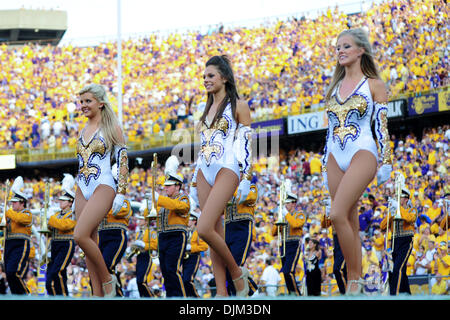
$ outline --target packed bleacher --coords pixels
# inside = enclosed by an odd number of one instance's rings
[[[303,228],[302,251],[296,271],[296,279],[301,285],[305,280],[306,257],[310,248],[308,240],[317,240],[323,255],[320,264],[322,275],[322,296],[338,294],[336,282],[332,275],[333,251],[332,228],[322,228],[321,221],[325,212],[323,202],[329,195],[323,184],[321,172],[320,154],[306,151],[297,146],[289,150],[281,150],[280,158],[259,158],[254,164],[254,180],[258,189],[258,199],[255,212],[255,232],[249,256],[245,263],[257,284],[266,266],[267,257],[275,258],[274,267],[279,271],[282,264],[278,256],[277,241],[271,231],[277,218],[280,181],[290,179],[293,183],[293,191],[298,195],[297,210],[304,213],[307,219]],[[450,165],[449,151],[450,125],[440,127],[426,128],[420,138],[410,134],[400,137],[392,136],[392,148],[394,155],[394,171],[401,171],[406,177],[407,187],[410,191],[412,204],[418,211],[412,252],[408,262],[408,276],[426,275],[431,277],[426,294],[448,294],[450,270],[450,257],[447,253],[448,230],[442,222],[447,213],[444,208],[448,205],[450,191],[448,170]],[[395,198],[393,173],[390,180],[378,189],[375,180],[368,187],[361,199],[359,206],[360,229],[363,246],[363,274],[382,273],[383,265],[382,259],[386,236],[379,226],[382,219],[388,211],[388,198]],[[90,296],[89,280],[85,263],[77,246],[75,255],[68,269],[69,290],[73,297]],[[151,184],[151,171],[138,167],[131,170],[127,198],[133,202],[142,202]],[[194,281],[202,297],[210,297],[212,288],[210,281],[213,277],[211,263],[208,251],[202,253],[200,267]],[[26,193],[31,197],[29,207],[36,210],[42,208],[45,184],[43,176],[41,180],[25,179]],[[123,257],[118,266],[126,296],[135,297],[137,293],[126,287],[135,276],[136,257],[127,260]],[[164,296],[164,285],[157,258],[155,259],[147,281],[154,292]],[[37,273],[40,257],[37,249],[34,256],[30,261],[27,284],[33,294],[37,294]],[[136,233],[146,227],[138,217],[143,214],[137,206],[130,221],[128,231],[129,247],[136,237]],[[61,190],[60,181],[52,180],[50,188],[54,203]],[[185,182],[189,182],[193,173],[191,167],[187,165],[180,168]],[[158,169],[158,188],[162,188],[164,166]],[[286,294],[282,280],[279,284],[278,294]],[[38,237],[32,236],[34,247],[38,249]],[[33,222],[39,230],[39,218],[37,214]],[[189,192],[187,183],[184,183],[184,191]]]
[[[342,30],[349,27],[366,27],[369,32],[382,79],[387,83],[391,96],[419,93],[448,85],[448,6],[441,0],[395,0],[378,4],[359,14],[346,15],[337,8],[330,8],[313,20],[306,18],[294,18],[254,28],[236,28],[208,34],[193,32],[186,34],[173,33],[166,38],[154,33],[145,38],[125,40],[123,46],[123,124],[129,144],[156,135],[162,136],[177,128],[189,128],[199,118],[200,106],[205,98],[202,76],[205,60],[216,53],[225,53],[231,56],[240,92],[252,110],[253,119],[275,118],[306,112],[309,106],[321,103],[335,65],[334,40]],[[116,105],[116,44],[111,42],[92,47],[26,45],[19,47],[0,46],[0,149],[58,149],[75,147],[79,126],[86,120],[76,112],[77,92],[87,82],[98,82],[109,88],[112,104]],[[307,215],[307,222],[303,228],[302,253],[296,271],[296,279],[301,284],[305,279],[305,259],[310,249],[307,239],[319,241],[321,251],[322,295],[338,294],[336,282],[332,275],[332,230],[320,227],[324,211],[323,200],[329,196],[322,182],[320,156],[297,145],[289,150],[282,150],[278,158],[259,158],[253,167],[259,195],[255,215],[255,235],[246,265],[258,283],[270,257],[276,257],[274,267],[279,271],[282,263],[277,255],[276,240],[271,232],[278,210],[278,189],[281,179],[291,179],[298,197],[297,209]],[[408,261],[408,276],[430,275],[429,292],[433,294],[448,294],[450,270],[449,255],[442,250],[448,250],[448,232],[442,225],[450,191],[448,185],[450,125],[426,129],[420,137],[410,134],[399,137],[392,136],[392,149],[394,153],[394,171],[401,170],[405,176],[413,205],[418,211],[412,254]],[[363,243],[363,274],[381,273],[385,235],[378,225],[388,210],[388,198],[395,195],[393,178],[380,188],[373,182],[362,197],[359,208],[361,232]],[[78,247],[68,271],[70,292],[73,297],[90,296],[89,280],[85,262]],[[127,196],[131,201],[141,202],[151,183],[151,171],[137,166],[131,171]],[[203,298],[212,295],[211,281],[213,277],[210,256],[204,252],[195,282]],[[27,194],[31,197],[29,208],[36,210],[42,208],[45,188],[44,178],[25,178]],[[38,237],[32,236],[35,252],[31,259],[26,283],[33,294],[37,294],[37,272],[39,264]],[[129,260],[123,258],[118,267],[127,297],[136,294],[126,287],[135,276],[136,257]],[[164,285],[157,259],[147,280],[153,291],[164,295]],[[128,231],[129,246],[142,226],[138,217],[142,212],[135,210]],[[51,180],[51,198],[56,199],[61,189],[59,180]],[[191,180],[192,168],[187,164],[181,169],[186,183]],[[161,188],[164,167],[160,167],[158,184]],[[281,281],[278,294],[287,293]],[[39,217],[35,215],[34,224],[39,230]]]
[[[335,65],[334,41],[340,32],[349,27],[363,27],[368,29],[382,79],[387,83],[392,97],[404,94],[416,93],[448,85],[448,8],[442,0],[412,1],[395,0],[375,5],[364,12],[347,16],[337,8],[330,8],[314,19],[297,18],[266,24],[253,28],[236,28],[206,34],[191,32],[187,34],[173,33],[165,38],[155,33],[143,38],[126,40],[123,44],[123,124],[129,143],[138,142],[152,135],[162,135],[176,128],[192,127],[193,122],[199,115],[201,102],[206,98],[201,78],[206,58],[222,52],[231,56],[240,93],[250,106],[254,119],[283,116],[305,112],[309,106],[321,103]],[[101,83],[109,89],[112,102],[116,106],[117,82],[116,62],[117,50],[115,42],[106,42],[94,47],[24,45],[19,47],[0,46],[0,106],[0,149],[69,149],[75,146],[79,124],[86,120],[76,113],[77,91],[88,82]]]

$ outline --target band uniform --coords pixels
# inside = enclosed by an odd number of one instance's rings
[[[255,184],[250,184],[250,191],[243,203],[238,204],[236,200],[237,190],[235,192],[231,200],[228,204],[225,210],[225,220],[224,225],[225,241],[231,252],[238,266],[243,267],[250,252],[251,244],[253,238],[254,226],[254,219],[255,207],[258,195],[258,191]],[[227,276],[227,290],[229,295],[236,295],[236,291],[230,274],[227,269],[226,278]],[[257,285],[253,279],[249,276],[249,296],[252,296],[258,289]]]
[[[116,288],[118,296],[123,296],[122,286],[119,273],[117,275],[116,267],[122,258],[125,252],[127,246],[128,238],[127,234],[129,222],[132,212],[130,201],[125,199],[121,209],[115,216],[112,214],[112,210],[110,210],[105,218],[101,222],[98,228],[98,244],[106,265],[110,274],[115,274],[118,280],[119,286]]]
[[[281,272],[284,276],[286,286],[289,294],[298,295],[302,295],[296,281],[295,274],[297,264],[300,256],[301,248],[302,229],[306,221],[305,215],[300,212],[288,212],[285,214],[285,218],[287,225],[283,227],[286,228],[286,237],[282,245],[281,251],[286,253],[281,259],[282,265]],[[288,191],[285,203],[290,203],[297,202],[297,196]],[[276,225],[274,225],[272,231],[273,236],[278,234],[278,229]]]
[[[46,286],[47,294],[53,296],[57,295],[68,296],[69,294],[67,284],[67,268],[71,261],[75,251],[75,242],[73,236],[74,229],[76,224],[76,217],[74,212],[69,208],[61,210],[50,217],[48,221],[48,226],[51,232],[50,252],[51,252],[49,264],[48,262],[46,277]],[[60,197],[59,200],[74,201],[74,194],[67,192]]]
[[[139,252],[137,253],[136,264],[136,277],[138,289],[140,297],[155,297],[147,282],[148,277],[152,267],[152,259],[150,251],[158,251],[158,244],[157,231],[149,228],[145,228],[144,230],[140,230],[136,235],[135,243],[136,247],[139,247]],[[148,210],[144,211],[144,216],[148,214]]]
[[[199,214],[194,211],[191,211],[190,224],[191,225],[188,232],[188,243],[186,247],[186,253],[183,260],[183,268],[182,275],[187,298],[188,297],[200,297],[195,287],[194,283],[194,279],[199,267],[201,258],[201,252],[208,250],[208,244],[203,240],[199,237],[198,232],[195,226],[199,216]]]
[[[28,198],[22,190],[24,186],[22,177],[18,176],[15,180],[11,188],[13,195],[10,200],[13,204],[13,208],[6,210],[6,228],[4,260],[4,264],[7,281],[12,294],[23,295],[30,293],[24,280],[29,264],[29,258],[31,237],[32,219],[32,213],[27,207]]]
[[[171,197],[159,195],[156,206],[157,207],[159,223],[158,234],[159,258],[162,275],[164,279],[164,285],[166,292],[166,297],[173,297],[186,296],[182,275],[182,266],[187,240],[190,205],[189,197],[183,193],[178,193]],[[163,185],[168,185],[176,183],[181,184],[183,183],[182,179],[176,174],[168,174]]]
[[[380,223],[380,230],[387,230],[387,220],[389,215],[389,230],[394,231],[392,238],[394,245],[392,252],[393,270],[389,272],[389,285],[390,295],[397,295],[401,293],[411,294],[408,278],[406,273],[407,269],[407,262],[413,247],[413,240],[415,227],[415,223],[417,219],[417,210],[410,205],[410,191],[403,187],[401,193],[400,209],[401,219],[397,219],[391,215],[390,211]]]
[[[346,290],[347,278],[347,272],[346,265],[342,251],[339,244],[336,232],[333,227],[330,219],[324,215],[321,222],[321,227],[327,229],[331,226],[333,229],[332,233],[333,235],[333,272],[335,279],[337,283],[340,294],[345,295]]]

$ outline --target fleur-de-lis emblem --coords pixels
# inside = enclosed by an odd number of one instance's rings
[[[210,165],[212,157],[216,157],[216,159],[220,159],[222,156],[224,151],[224,147],[220,141],[215,141],[216,137],[220,135],[224,138],[228,137],[231,120],[227,115],[223,115],[212,127],[207,127],[203,122],[201,133],[201,140],[202,142],[201,147],[201,151],[208,166]]]
[[[88,185],[91,178],[98,179],[101,172],[100,167],[97,165],[92,163],[93,158],[97,156],[101,159],[105,158],[106,147],[105,143],[101,137],[98,136],[93,138],[86,147],[80,138],[77,147],[77,156],[79,160],[79,177],[83,179],[86,185]]]
[[[344,103],[340,104],[335,98],[328,104],[327,112],[333,124],[333,139],[338,139],[341,149],[344,150],[346,142],[349,138],[354,142],[358,137],[360,133],[360,128],[358,124],[350,119],[350,115],[356,113],[358,118],[361,119],[364,115],[367,109],[367,101],[362,95],[354,95]]]

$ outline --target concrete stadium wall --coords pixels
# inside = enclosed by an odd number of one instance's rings
[[[4,10],[0,11],[0,30],[11,29],[34,29],[57,30],[67,30],[67,11],[51,10],[32,10],[20,9],[18,10]]]

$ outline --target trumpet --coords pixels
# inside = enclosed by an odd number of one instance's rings
[[[149,242],[150,240],[150,223],[152,219],[156,219],[156,224],[158,232],[160,229],[160,219],[156,206],[156,194],[155,196],[157,173],[157,153],[153,153],[153,160],[151,164],[152,182],[152,206],[150,210],[149,209],[149,214],[145,217],[149,219],[147,229],[148,227],[149,237]],[[149,255],[153,257],[151,250],[149,245]],[[159,256],[159,242],[158,245],[158,249],[157,256]],[[146,199],[147,203],[147,209],[148,207],[148,198]]]
[[[395,216],[393,218],[392,242],[392,254],[394,250],[395,239],[396,227],[397,227],[398,221],[402,219],[401,214],[400,207],[401,209],[401,201],[400,203],[402,188],[405,183],[405,179],[403,174],[400,172],[396,172],[395,183],[397,202],[397,207]]]
[[[384,246],[385,250],[385,254],[382,266],[382,271],[385,272],[392,272],[393,268],[392,251],[392,247],[390,252],[389,250],[388,252],[388,246],[389,224],[390,226],[389,220],[391,209],[391,204],[389,201],[388,206],[388,210],[386,218],[387,220],[386,230],[385,237],[385,242]],[[387,278],[386,280],[383,284],[383,293],[389,292],[389,283]]]
[[[280,186],[280,197],[279,210],[277,220],[275,224],[277,227],[278,238],[277,239],[277,247],[280,258],[282,258],[285,256],[286,233],[286,227],[287,223],[284,218],[283,215],[283,210],[285,202],[287,196],[286,191],[285,181],[283,181]]]
[[[137,246],[131,246],[131,248],[129,252],[125,255],[125,259],[128,260],[129,260],[135,255],[139,255],[141,251]]]
[[[402,189],[405,183],[405,179],[402,173],[398,171],[395,180],[396,193],[397,201],[397,208],[396,213],[394,217],[394,220],[402,219],[401,214],[400,208],[401,204],[400,202]]]
[[[47,180],[45,188],[44,201],[44,208],[43,212],[41,209],[40,220],[41,218],[40,225],[40,230],[38,231],[41,235],[42,236],[47,237],[51,232],[48,228],[47,220],[47,216],[49,200],[49,196],[50,190],[49,183]],[[41,261],[41,265],[46,264],[48,264],[48,241],[45,237],[45,250],[43,261]]]
[[[193,230],[189,230],[189,233],[187,241],[187,245],[189,245],[190,247],[192,236],[194,231]],[[184,259],[188,259],[190,255],[191,251],[191,249],[187,249],[186,247],[186,251],[185,254]]]
[[[137,246],[133,244],[132,246],[131,244],[130,250],[125,256],[126,260],[130,260],[134,255],[138,255],[141,253],[141,249]],[[141,229],[138,235],[137,240],[143,240],[144,236],[144,235]],[[150,237],[150,234],[149,235]]]
[[[48,230],[47,220],[47,216],[49,200],[49,182],[46,182],[45,192],[44,197],[44,208],[43,213],[41,209],[41,211],[40,220],[41,218],[40,229],[38,232],[42,234],[46,234],[46,235],[51,233],[49,229]]]
[[[156,187],[157,171],[157,154],[153,152],[153,160],[151,164],[152,182],[152,195],[151,193],[152,199],[152,205],[151,210],[148,206],[148,198],[146,198],[147,206],[148,211],[149,209],[149,213],[146,217],[146,218],[151,219],[157,219],[157,225],[159,230],[159,222],[158,215],[156,207],[156,202],[155,191]]]
[[[5,228],[6,226],[6,218],[7,204],[10,188],[10,184],[9,180],[10,179],[6,180],[4,189],[5,191],[4,203],[3,212],[4,210],[0,223],[0,228]]]
[[[7,203],[9,195],[10,187],[10,183],[9,178],[7,181],[6,179],[4,190],[5,190],[4,205],[3,209],[3,213],[2,217],[0,221],[0,229],[2,229],[2,243],[3,253],[5,252],[6,232],[6,221]],[[4,262],[4,258],[3,256],[3,260]]]

